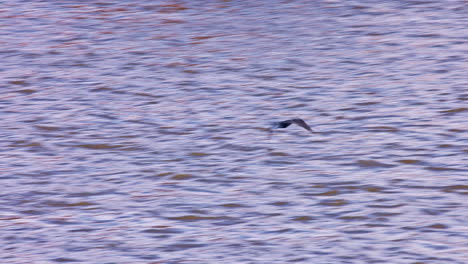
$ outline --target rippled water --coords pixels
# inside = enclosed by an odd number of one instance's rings
[[[365,1],[74,1],[5,1],[0,12],[0,71],[1,143],[0,258],[3,263],[410,263],[468,263],[467,195],[468,191],[467,81],[468,57],[468,7],[465,1]],[[267,130],[271,122],[300,116],[319,133],[311,134],[297,126],[276,131],[269,140]]]

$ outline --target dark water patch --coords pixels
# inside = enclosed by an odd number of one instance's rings
[[[372,230],[364,229],[350,229],[348,230],[342,230],[343,233],[348,234],[366,234],[374,232]]]
[[[349,204],[349,201],[348,201],[344,199],[325,199],[327,200],[323,200],[318,203],[320,205],[335,207],[336,206],[344,206]]]
[[[382,102],[371,101],[367,101],[369,102],[359,102],[354,104],[360,106],[375,105],[379,104]]]
[[[153,98],[158,98],[156,99],[163,98],[165,97],[163,96],[152,94],[140,92],[141,93],[134,93],[134,95],[139,96]],[[157,103],[159,102],[155,102],[153,103]]]
[[[452,185],[450,186],[446,186],[441,188],[442,191],[444,192],[455,193],[463,195],[468,195],[468,185]]]
[[[445,213],[449,211],[449,210],[440,209],[432,208],[424,208],[426,209],[421,209],[421,212],[428,215],[440,215]]]
[[[332,155],[323,154],[319,156],[320,160],[335,161],[349,160],[353,156],[340,154]]]
[[[166,246],[163,250],[167,252],[175,252],[185,250],[202,247],[206,246],[205,244],[189,243],[176,243],[174,244],[173,244]]]
[[[288,201],[278,201],[270,203],[270,205],[282,207],[289,206],[293,205],[292,204],[292,203]]]
[[[241,208],[250,207],[248,206],[243,204],[237,203],[226,203],[219,205],[222,207],[235,209],[236,208]]]
[[[298,104],[292,105],[289,107],[287,108],[291,109],[298,108],[302,108],[308,105],[301,103]]]
[[[419,165],[423,163],[421,160],[409,159],[401,159],[403,160],[398,160],[396,161],[403,164],[407,164],[409,165],[414,164]]]
[[[192,152],[188,154],[193,157],[203,157],[208,156],[213,154],[201,152]]]
[[[275,151],[273,152],[269,152],[268,155],[271,156],[291,156],[287,153]]]
[[[286,234],[290,232],[293,232],[294,230],[290,228],[281,228],[279,229],[274,230],[265,232],[267,233],[274,234],[281,234],[286,233]]]
[[[6,216],[0,215],[0,220],[4,221],[15,220],[23,218],[20,216],[18,216],[14,215],[16,216],[10,215]]]
[[[33,89],[22,89],[15,91],[22,94],[28,94],[26,95],[32,94],[37,92],[37,90]]]
[[[434,224],[424,227],[426,228],[433,229],[446,229],[450,228],[446,225],[438,223]]]
[[[94,143],[90,143],[88,144],[81,144],[73,145],[73,147],[81,148],[85,149],[94,150],[109,150],[128,151],[136,151],[141,150],[141,148],[137,146],[128,145],[120,144],[102,143],[98,143],[92,144]]]
[[[13,141],[7,146],[10,147],[40,147],[42,146],[41,143],[37,142],[31,142],[27,140],[15,140],[17,141]]]
[[[40,130],[47,131],[57,131],[62,130],[62,128],[54,126],[40,125],[35,125],[36,128]]]
[[[193,130],[194,129],[190,129],[178,130],[177,128],[173,127],[167,127],[159,126],[157,132],[161,134],[162,135],[188,135],[192,134]]]
[[[114,145],[102,143],[103,144],[83,144],[75,145],[75,147],[83,148],[87,149],[100,150],[114,149],[118,149],[123,147],[123,145]]]
[[[27,215],[43,215],[47,213],[47,211],[37,210],[23,210],[25,211],[20,211],[20,213]]]
[[[361,182],[359,181],[333,181],[326,184],[327,185],[323,184],[316,184],[311,187],[317,188],[321,188],[329,186],[343,187],[352,186],[357,186],[361,185]]]
[[[80,252],[89,251],[89,246],[78,246],[75,245],[71,246],[67,246],[65,250],[68,252]]]
[[[308,196],[335,196],[340,194],[341,192],[338,190],[328,190],[326,191],[314,193],[312,193],[308,192],[303,194],[303,195]]]
[[[183,233],[183,231],[179,229],[166,226],[157,226],[152,228],[143,230],[142,232],[144,233],[157,234],[176,234]]]
[[[231,137],[219,136],[214,136],[210,139],[219,140],[228,140],[233,139]]]
[[[385,204],[381,203],[377,204],[371,204],[367,205],[368,207],[373,208],[396,208],[401,207],[407,205],[405,204],[404,204],[392,202],[391,204]]]
[[[290,186],[290,183],[282,181],[273,181],[269,180],[267,184],[271,186],[272,188],[277,189],[286,188]]]
[[[100,92],[113,91],[113,88],[102,86],[104,87],[99,87],[91,89],[90,88],[90,92]]]
[[[395,165],[383,163],[375,160],[359,160],[355,163],[360,167],[365,168],[390,168],[395,167]]]
[[[285,165],[291,165],[296,163],[297,162],[282,160],[267,160],[263,162],[267,165],[278,165],[276,166]]]
[[[424,169],[432,171],[468,171],[464,169],[450,167],[434,166],[426,166],[428,167],[424,167]]]
[[[297,222],[309,222],[314,220],[314,218],[310,216],[296,216],[294,217],[290,220]]]
[[[343,112],[350,112],[358,109],[358,108],[350,106],[350,107],[341,108],[337,109],[338,111]],[[337,117],[337,119],[343,119],[346,117]]]
[[[220,177],[223,175],[217,175],[219,176],[209,177],[197,177],[196,181],[199,182],[204,183],[215,184],[230,185],[234,183],[235,182],[239,182],[239,180],[235,179],[231,179],[224,177]]]
[[[440,111],[440,113],[445,113],[443,114],[451,115],[460,113],[468,111],[468,108],[462,107],[458,108],[456,108],[448,110]]]
[[[312,193],[309,192],[304,195],[315,196],[335,196],[350,193],[361,192],[361,191],[373,193],[391,193],[392,191],[388,188],[383,187],[379,186],[375,186],[366,184],[351,184],[349,185],[342,185],[336,186],[332,185],[322,186],[314,186],[314,188],[318,188],[323,189],[323,191]]]
[[[162,161],[167,162],[180,162],[185,160],[182,158],[174,158],[172,159],[162,159]]]
[[[170,177],[173,180],[185,180],[194,178],[195,176],[191,174],[177,174]]]
[[[44,201],[43,204],[44,205],[51,207],[65,207],[63,208],[72,207],[85,207],[94,206],[97,204],[90,202],[86,201],[76,202],[68,202],[56,200],[46,200],[48,201]]]
[[[369,218],[366,216],[340,216],[342,217],[337,218],[345,221],[360,221],[360,222],[365,220]]]
[[[358,116],[350,117],[347,119],[354,121],[358,121],[374,119],[382,119],[389,118],[399,119],[400,117],[401,116],[393,115],[362,115]],[[367,112],[367,110],[363,109],[359,110],[356,110],[356,112]]]
[[[370,228],[390,228],[392,225],[381,223],[370,223],[368,224],[363,225]],[[384,222],[388,220],[384,219],[376,219],[376,221],[380,222]]]
[[[10,81],[7,83],[14,85],[22,86],[26,86],[31,85],[25,80],[12,80],[14,81]],[[23,91],[25,90],[20,90]],[[28,90],[30,90],[29,88]],[[26,93],[28,93],[27,91]]]
[[[453,148],[458,147],[458,146],[451,144],[440,144],[436,147],[441,148]]]
[[[385,192],[385,190],[388,190],[388,188],[386,188],[378,186],[363,186],[362,189],[368,192],[376,193]]]
[[[190,215],[183,215],[185,216],[173,217],[168,217],[168,219],[177,221],[192,222],[208,220],[224,220],[227,218],[224,216],[208,216]]]
[[[45,218],[47,219],[43,219],[43,221],[49,224],[58,225],[58,226],[67,225],[76,225],[81,223],[71,220],[73,219],[61,218]]]
[[[163,177],[168,176],[174,174],[174,172],[161,172],[155,175],[158,177]]]
[[[60,258],[51,259],[51,261],[59,263],[64,263],[77,262],[81,262],[82,260],[71,258],[62,257]]]
[[[370,132],[397,132],[401,130],[395,127],[389,126],[374,126],[372,127],[364,127]]]
[[[98,229],[90,228],[80,228],[76,229],[71,229],[69,232],[75,233],[73,232],[79,233],[84,232],[82,233],[86,233],[98,231]]]
[[[203,222],[208,222],[213,225],[220,226],[227,226],[240,224],[245,222],[245,221],[239,218],[224,216],[211,216],[189,215],[183,215],[185,216],[173,217],[167,217],[167,219],[180,222],[185,222],[189,223],[194,222],[194,223]]]
[[[99,196],[113,194],[119,193],[114,189],[108,189],[106,190],[101,190],[93,192],[89,191],[80,192],[76,192],[67,194],[67,197],[72,197],[70,198],[77,197],[88,197]]]
[[[113,120],[117,120],[119,119],[115,116],[110,115],[106,114],[98,113],[100,114],[95,113],[97,114],[89,114],[90,116],[94,116],[102,119]]]

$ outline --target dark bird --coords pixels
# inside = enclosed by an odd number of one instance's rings
[[[313,131],[305,121],[301,119],[297,118],[294,119],[286,120],[285,121],[277,122],[274,127],[279,128],[286,128],[292,124],[295,124],[311,132],[313,132]]]
[[[295,124],[307,130],[312,133],[314,133],[314,132],[307,123],[303,120],[299,118],[294,118],[296,119],[292,119],[274,123],[272,128],[286,128],[292,124]],[[269,129],[269,138],[271,138],[271,134],[273,133],[273,129]]]

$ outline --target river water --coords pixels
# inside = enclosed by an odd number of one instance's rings
[[[0,109],[2,118],[0,164],[0,263],[165,263],[328,263],[457,264],[468,263],[468,127],[467,123],[468,103],[468,10],[467,1],[394,1],[337,1],[12,1],[0,3]],[[316,134],[294,125],[267,135],[271,123],[296,117],[306,120]]]

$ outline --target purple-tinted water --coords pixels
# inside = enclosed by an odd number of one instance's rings
[[[0,111],[2,119],[0,147],[0,258],[2,263],[223,263],[419,263],[466,263],[468,259],[467,199],[468,189],[468,135],[467,130],[468,8],[465,1],[139,1],[6,1],[0,10]],[[275,132],[269,140],[267,130],[271,122],[300,117],[320,133],[311,134],[296,125]]]

